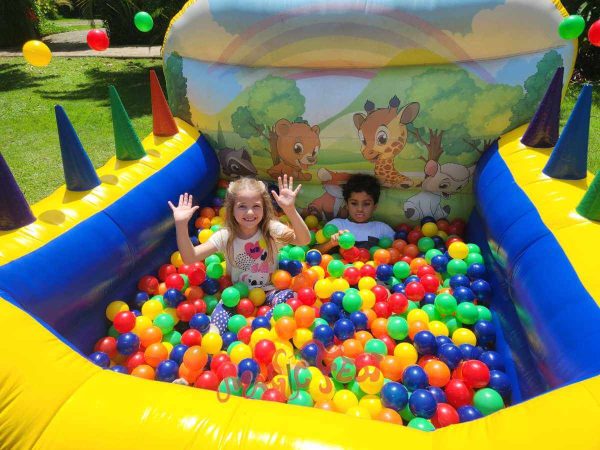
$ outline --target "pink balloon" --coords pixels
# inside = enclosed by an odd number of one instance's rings
[[[595,46],[600,47],[600,19],[596,21],[590,26],[590,27],[588,31],[588,38],[591,44]]]
[[[102,51],[106,50],[109,46],[109,39],[105,31],[98,29],[91,29],[87,34],[87,42],[90,48],[97,51]]]

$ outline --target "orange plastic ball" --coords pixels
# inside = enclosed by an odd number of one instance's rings
[[[389,251],[386,249],[379,249],[374,252],[373,256],[373,260],[377,265],[382,264],[389,264],[391,260],[391,256]]]
[[[159,285],[158,289],[158,293],[159,295],[163,295],[166,292],[167,288],[166,284],[163,282],[162,281]]]
[[[383,408],[374,418],[379,421],[396,424],[402,425],[402,419],[399,413],[389,408]]]
[[[149,345],[144,352],[144,358],[147,364],[153,367],[157,367],[160,363],[168,358],[168,351],[166,347],[161,343],[154,343]]]
[[[327,349],[323,352],[323,360],[325,364],[329,366],[333,361],[336,357],[342,356],[342,347],[338,345],[333,345]]]
[[[401,362],[400,358],[392,355],[384,355],[381,359],[379,366],[382,372],[384,377],[392,381],[397,381],[401,379],[404,368]]]
[[[414,336],[420,331],[424,331],[428,330],[428,324],[425,322],[418,320],[416,320],[409,323],[409,338],[414,341]]]
[[[443,362],[438,360],[430,360],[424,365],[424,370],[428,376],[429,382],[432,386],[440,387],[444,387],[448,382],[450,380],[451,374],[450,370],[447,365]]]
[[[304,288],[311,288],[315,285],[314,284],[309,276],[304,273],[301,273],[296,276],[292,279],[291,289],[297,292]]]
[[[329,263],[333,260],[333,256],[329,254],[323,254],[322,257],[321,261],[319,265],[325,270],[327,270],[327,267]]]
[[[312,324],[316,316],[315,309],[311,307],[306,305],[302,305],[295,310],[294,316],[296,323],[297,327],[302,328],[309,328]]]
[[[377,318],[377,314],[371,309],[366,309],[361,311],[367,316],[367,326],[370,328],[373,321],[374,320]]]
[[[288,340],[292,338],[297,327],[295,320],[289,317],[282,317],[276,321],[275,326],[275,330],[279,338],[283,340]]]
[[[131,375],[141,378],[147,379],[150,380],[154,380],[155,376],[155,372],[154,368],[148,365],[142,364],[143,365],[139,365],[132,370]]]
[[[376,318],[371,324],[371,331],[374,337],[379,338],[383,336],[387,335],[387,319],[385,318]]]
[[[201,346],[195,345],[187,349],[183,357],[183,362],[190,370],[195,371],[202,370],[206,364],[208,360],[208,355]]]
[[[363,348],[369,340],[373,339],[373,336],[370,332],[363,330],[355,333],[355,338],[362,344]]]
[[[198,217],[195,222],[195,225],[196,229],[206,229],[210,228],[211,224],[211,219],[206,217]]]
[[[329,400],[327,401],[323,401],[315,403],[314,407],[323,410],[329,411],[336,412],[336,409],[334,404],[333,401]]]
[[[199,286],[192,286],[185,290],[185,295],[188,301],[192,301],[197,299],[201,299],[204,297],[204,293],[203,289]]]
[[[394,263],[399,261],[402,255],[401,251],[393,247],[389,249],[388,250],[390,254],[390,264],[394,264]]]
[[[196,370],[192,370],[184,363],[182,363],[179,368],[179,376],[180,378],[184,378],[188,383],[193,384],[202,372],[202,369]]]
[[[342,351],[343,355],[350,358],[354,358],[360,354],[364,352],[364,347],[360,340],[356,339],[346,339],[342,344]]]
[[[201,217],[205,217],[209,219],[211,219],[216,216],[216,214],[213,208],[209,207],[205,207],[200,210],[200,215]]]
[[[278,270],[273,273],[272,277],[272,281],[275,288],[281,290],[288,289],[291,285],[292,278],[289,272],[282,270]]]
[[[158,343],[162,341],[163,335],[161,329],[155,326],[151,326],[146,328],[139,333],[140,342],[142,346],[146,348],[155,343]]]
[[[413,275],[417,273],[420,267],[427,265],[427,261],[423,258],[419,258],[415,257],[411,262],[410,264],[411,274],[413,274]]]
[[[419,250],[416,244],[408,244],[404,247],[403,252],[404,256],[407,256],[411,258],[416,258],[419,254]]]

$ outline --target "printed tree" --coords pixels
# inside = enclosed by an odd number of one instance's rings
[[[190,107],[187,95],[187,80],[183,73],[183,59],[177,52],[173,52],[166,60],[165,69],[165,73],[168,102],[173,114],[191,124],[192,122]]]

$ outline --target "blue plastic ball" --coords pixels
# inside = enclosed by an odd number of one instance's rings
[[[206,278],[206,279],[201,285],[202,288],[205,293],[205,294],[212,295],[216,294],[220,289],[220,286],[218,280],[211,278]]]
[[[409,399],[409,407],[411,411],[415,416],[420,417],[427,419],[431,418],[434,415],[437,408],[437,403],[434,397],[428,390],[424,389],[416,389],[412,394]]]
[[[117,339],[117,348],[118,352],[124,355],[130,355],[134,353],[139,349],[140,341],[137,335],[131,332],[120,334]]]
[[[394,235],[394,239],[401,239],[405,241],[407,241],[408,233],[405,231],[396,231]]]
[[[430,386],[426,388],[433,396],[435,399],[437,403],[447,403],[447,398],[445,394],[445,391],[439,387],[434,386]]]
[[[324,346],[326,348],[330,347],[334,341],[334,332],[332,328],[326,325],[318,325],[313,331],[313,338],[316,340],[321,342]]]
[[[482,278],[486,273],[486,269],[484,264],[478,263],[473,263],[468,267],[467,272],[467,276],[474,279],[478,278]]]
[[[260,368],[258,364],[254,359],[250,358],[246,358],[239,362],[238,367],[238,376],[244,384],[252,384],[256,379],[260,371]]]
[[[317,360],[322,350],[319,345],[313,342],[309,342],[301,349],[300,353],[303,359],[307,362],[312,366],[316,366],[318,362]]]
[[[477,343],[488,347],[496,343],[496,328],[494,324],[490,321],[484,320],[478,320],[474,325],[473,330],[477,338]]]
[[[209,331],[211,322],[210,317],[203,313],[196,313],[191,319],[189,323],[189,327],[195,329],[199,331],[203,334]]]
[[[193,246],[196,246],[200,244],[198,237],[195,235],[191,235],[190,238],[191,241]]]
[[[308,265],[311,266],[319,265],[320,264],[322,260],[322,256],[320,252],[316,250],[311,250],[306,253],[305,259]]]
[[[409,284],[411,282],[420,282],[420,280],[418,276],[416,275],[409,275],[404,281],[405,286]]]
[[[479,356],[483,353],[483,349],[480,347],[473,346],[469,344],[461,344],[460,347],[463,357],[463,359],[467,360],[472,359],[479,359]]]
[[[179,344],[175,346],[174,346],[170,353],[169,358],[174,361],[178,364],[181,364],[183,361],[183,357],[185,353],[189,347],[183,344]]]
[[[333,328],[334,334],[336,338],[342,341],[349,339],[353,337],[355,332],[355,327],[351,319],[345,318],[341,318],[335,322]]]
[[[387,382],[383,387],[380,394],[382,403],[384,407],[392,409],[396,411],[400,411],[404,409],[408,403],[409,398],[407,389],[403,384],[396,382]]]
[[[221,336],[223,341],[222,350],[226,350],[229,346],[229,345],[237,340],[237,335],[231,331],[227,331]]]
[[[504,360],[502,356],[498,352],[494,351],[485,351],[479,355],[478,359],[487,365],[490,370],[497,370],[504,371],[505,369]]]
[[[405,294],[405,285],[402,283],[398,283],[394,285],[393,285],[391,289],[392,293],[398,293]]]
[[[408,390],[412,392],[418,389],[425,389],[428,385],[428,377],[425,371],[420,366],[416,365],[411,365],[406,368],[403,373],[402,380],[404,385]]]
[[[320,318],[325,319],[328,323],[332,323],[340,318],[340,307],[335,304],[336,303],[331,302],[323,303],[320,309]]]
[[[452,343],[447,343],[438,348],[438,355],[439,359],[447,365],[451,370],[457,367],[463,358],[463,354],[461,351],[461,349]]]
[[[330,302],[336,304],[341,310],[343,306],[344,291],[335,291],[330,298]]]
[[[420,331],[415,334],[413,341],[414,346],[419,354],[424,355],[432,355],[437,353],[437,343],[435,335],[429,331]]]
[[[139,308],[141,308],[145,302],[149,299],[149,295],[145,292],[137,292],[134,301],[135,305]]]
[[[100,367],[104,369],[107,369],[110,365],[110,358],[106,353],[97,351],[91,354],[88,359],[95,364]]]
[[[279,261],[279,263],[278,268],[281,270],[287,271],[289,272],[290,259],[283,259]]]
[[[453,342],[450,337],[443,335],[438,335],[437,337],[436,335],[436,340],[438,349],[443,345],[448,344],[452,344]]]
[[[288,271],[292,277],[297,275],[301,273],[303,268],[302,263],[301,261],[295,260],[291,260],[288,265]]]
[[[465,405],[457,408],[457,412],[459,416],[460,423],[468,422],[480,418],[484,416],[478,409],[473,406],[469,405]]]
[[[357,331],[367,330],[368,324],[368,319],[366,315],[366,314],[361,311],[355,311],[349,315],[350,320],[353,322],[356,332]]]
[[[482,279],[477,279],[471,283],[471,289],[474,293],[477,299],[481,302],[488,304],[491,299],[492,291],[490,286],[488,282]]]
[[[449,260],[446,256],[442,255],[435,255],[431,260],[431,265],[436,271],[440,273],[444,273],[446,272],[446,268],[449,261]]]
[[[121,365],[116,365],[108,369],[114,372],[124,374],[128,374],[128,372],[127,368]]]
[[[376,273],[376,278],[384,282],[390,279],[393,275],[393,269],[391,265],[387,264],[379,264],[381,265],[377,266]]]
[[[469,302],[473,302],[475,298],[475,295],[472,290],[468,287],[463,286],[459,286],[453,290],[453,295],[456,299],[458,303]]]
[[[458,287],[458,286],[462,286],[469,287],[471,282],[468,276],[461,274],[455,274],[457,275],[453,275],[450,279],[450,286],[454,289]]]
[[[130,311],[134,314],[135,317],[139,317],[141,315],[141,311],[137,309],[134,309]]]
[[[437,235],[436,235],[432,237],[432,239],[434,243],[435,248],[442,247],[444,247],[444,239],[441,237]]]
[[[492,388],[496,391],[503,397],[505,401],[509,401],[511,397],[512,392],[512,388],[510,380],[508,376],[504,372],[497,370],[490,370],[490,378],[488,387]]]
[[[421,302],[421,306],[429,304],[434,304],[435,300],[436,294],[431,292],[426,292]]]
[[[262,328],[271,329],[271,325],[270,321],[267,317],[263,316],[259,316],[254,319],[253,319],[251,324],[252,330],[257,330],[255,329]]]
[[[174,308],[178,306],[178,304],[185,300],[185,296],[181,292],[181,291],[177,289],[171,288],[166,291],[163,295],[164,300],[169,306]]]
[[[178,378],[179,364],[175,361],[168,359],[160,362],[156,369],[156,378],[158,381],[171,382]]]

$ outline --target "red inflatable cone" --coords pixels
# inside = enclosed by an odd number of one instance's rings
[[[153,123],[153,132],[155,136],[172,136],[178,133],[178,128],[171,112],[169,106],[162,90],[156,74],[154,70],[150,70],[151,101],[152,105]]]

